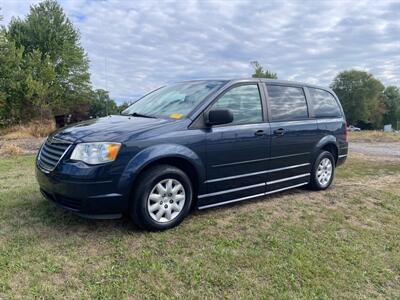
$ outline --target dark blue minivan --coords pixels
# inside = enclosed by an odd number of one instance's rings
[[[116,218],[127,212],[136,224],[145,229],[158,230],[170,228],[180,223],[193,207],[203,209],[255,198],[305,185],[315,190],[322,190],[329,187],[334,177],[336,167],[345,161],[348,149],[346,120],[339,101],[331,89],[301,83],[253,78],[236,80],[207,80],[183,82],[162,87],[142,97],[119,115],[93,119],[64,128],[51,134],[42,146],[36,159],[36,173],[42,194],[48,199],[69,210],[87,217],[98,218]]]

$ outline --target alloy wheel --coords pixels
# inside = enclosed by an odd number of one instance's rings
[[[320,162],[317,169],[317,179],[319,183],[322,187],[324,187],[328,185],[332,176],[332,170],[333,168],[331,160],[329,158],[325,158],[320,161]]]

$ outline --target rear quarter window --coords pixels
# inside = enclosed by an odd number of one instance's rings
[[[331,93],[320,89],[312,88],[308,88],[311,97],[310,101],[315,117],[323,118],[324,117],[341,117],[342,114],[338,103]]]

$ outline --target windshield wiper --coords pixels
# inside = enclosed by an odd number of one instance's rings
[[[157,118],[154,116],[148,115],[135,112],[131,113],[126,115],[128,115],[136,117],[152,118]]]

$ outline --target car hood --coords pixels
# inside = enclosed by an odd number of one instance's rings
[[[115,116],[110,116],[101,118],[97,118],[75,124],[59,129],[49,136],[52,138],[66,140],[72,142],[83,142],[106,141],[119,141],[128,134],[155,128],[169,123],[173,123],[175,120],[160,119],[117,115]]]

